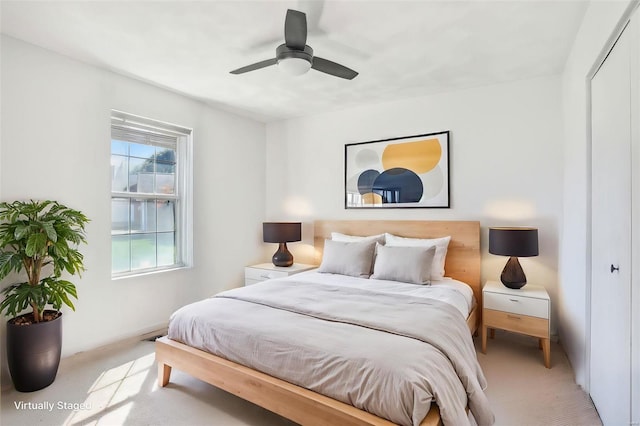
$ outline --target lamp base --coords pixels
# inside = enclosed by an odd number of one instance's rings
[[[279,248],[275,253],[272,258],[272,262],[275,266],[284,267],[290,267],[293,263],[293,255],[289,252],[286,243],[279,243]]]
[[[513,289],[519,289],[526,285],[526,277],[522,269],[517,257],[510,257],[503,270],[500,278],[502,283],[507,287]]]

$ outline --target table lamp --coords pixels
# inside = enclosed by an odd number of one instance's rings
[[[263,242],[278,243],[279,245],[278,249],[272,257],[272,261],[275,266],[287,267],[293,265],[293,256],[289,251],[286,244],[288,242],[295,242],[301,240],[301,222],[263,222]]]
[[[501,281],[506,287],[514,289],[521,289],[526,283],[526,277],[517,257],[529,257],[538,255],[538,230],[535,228],[519,227],[497,227],[489,229],[489,253],[497,255],[510,256],[501,274]]]

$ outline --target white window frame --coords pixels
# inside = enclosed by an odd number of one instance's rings
[[[192,173],[193,157],[192,152],[193,130],[188,128],[112,109],[110,130],[116,127],[150,134],[175,138],[176,158],[175,194],[132,192],[110,191],[111,198],[146,199],[164,199],[174,201],[176,206],[175,219],[176,263],[172,265],[112,273],[112,279],[118,279],[192,267],[193,263],[193,208]],[[154,143],[155,146],[162,146],[162,143]]]

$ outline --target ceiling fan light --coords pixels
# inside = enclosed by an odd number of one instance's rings
[[[311,62],[305,59],[301,58],[291,57],[283,58],[278,61],[278,67],[288,74],[294,76],[303,74],[309,71],[311,67]]]

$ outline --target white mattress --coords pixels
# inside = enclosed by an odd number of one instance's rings
[[[285,280],[347,286],[357,288],[364,288],[385,293],[402,294],[438,300],[450,304],[460,311],[466,319],[475,303],[472,289],[466,283],[446,277],[442,280],[432,281],[430,285],[420,285],[384,280],[370,279],[334,274],[317,272],[313,270],[286,277]]]

